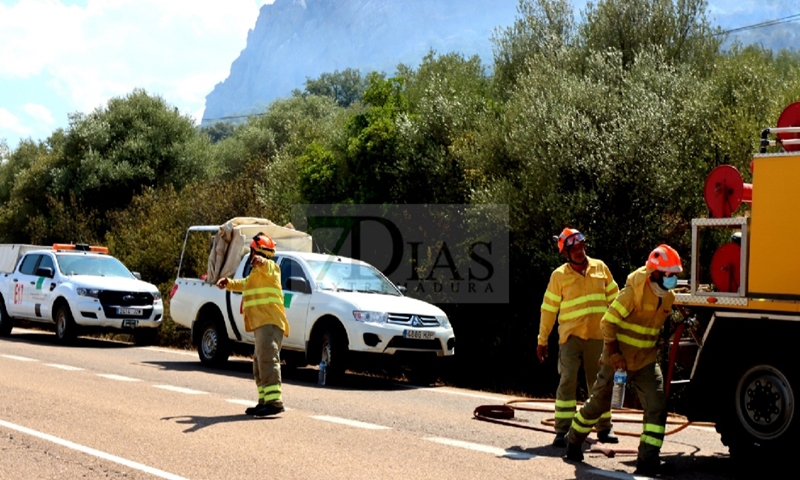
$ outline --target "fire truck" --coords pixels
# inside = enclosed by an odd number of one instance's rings
[[[714,422],[723,442],[733,457],[757,459],[769,454],[786,451],[800,432],[800,412],[796,406],[800,396],[800,208],[800,101],[786,108],[780,116],[777,128],[768,128],[762,131],[759,153],[754,155],[750,168],[753,183],[747,184],[734,166],[722,165],[713,170],[705,182],[704,195],[710,213],[708,218],[696,218],[691,221],[692,244],[688,285],[676,297],[675,304],[683,319],[672,345],[667,386],[685,382],[686,416],[691,421]],[[693,346],[697,351],[685,374],[686,380],[672,380],[675,354],[680,345]]]

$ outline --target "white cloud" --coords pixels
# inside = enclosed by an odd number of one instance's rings
[[[28,103],[23,106],[23,110],[31,117],[36,120],[43,122],[48,125],[52,125],[55,123],[53,118],[52,113],[48,108],[38,104]]]
[[[20,135],[28,135],[32,133],[32,129],[23,125],[16,116],[4,108],[0,108],[0,130],[9,130]]]
[[[48,87],[74,110],[87,113],[105,104],[112,97],[126,95],[136,87],[158,95],[182,110],[194,112],[204,107],[205,97],[215,85],[227,77],[231,64],[245,46],[248,32],[255,24],[260,6],[275,0],[88,0],[81,5],[65,5],[57,0],[21,0],[10,5],[0,4],[0,89],[4,80],[46,75]],[[5,123],[16,117],[6,110]],[[43,103],[30,98],[23,98],[22,102]],[[57,112],[59,118],[67,116]]]

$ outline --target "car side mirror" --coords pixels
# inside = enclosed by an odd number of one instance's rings
[[[396,285],[397,289],[401,292],[401,294],[405,295],[407,291],[407,287],[402,285]]]
[[[49,267],[38,267],[35,272],[35,275],[38,276],[42,277],[53,278],[54,276],[54,272],[53,268]]]
[[[132,272],[133,275],[136,279],[141,281],[142,279],[140,272]]]
[[[301,277],[288,277],[286,284],[286,289],[289,290],[309,294],[312,292],[311,288],[307,281]]]

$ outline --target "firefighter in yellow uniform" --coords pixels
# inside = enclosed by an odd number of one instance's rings
[[[677,251],[663,243],[651,252],[645,265],[629,275],[625,286],[603,317],[601,323],[604,339],[601,370],[593,387],[591,397],[575,416],[567,437],[568,442],[566,455],[569,460],[583,461],[582,445],[592,428],[610,407],[614,372],[618,369],[626,370],[628,382],[636,392],[643,407],[643,429],[639,443],[636,474],[651,475],[670,472],[660,461],[659,455],[664,438],[667,413],[663,377],[657,359],[657,342],[664,323],[670,317],[675,296],[673,290],[677,285],[677,274],[682,271],[681,261]]]
[[[603,338],[600,328],[600,319],[620,291],[607,266],[602,261],[588,257],[585,250],[585,236],[577,230],[565,228],[557,239],[559,251],[568,261],[552,272],[542,305],[538,338],[537,355],[541,363],[548,354],[548,337],[558,318],[559,345],[558,368],[560,380],[556,395],[555,408],[555,426],[556,436],[552,445],[562,448],[566,446],[565,438],[576,412],[578,379],[579,370],[582,364],[585,374],[587,389],[591,389],[600,368],[599,361],[603,346]],[[597,425],[598,439],[604,443],[618,443],[618,438],[611,433],[611,412],[610,407],[601,417]]]
[[[259,232],[251,242],[250,261],[253,269],[246,278],[236,280],[223,278],[217,282],[217,286],[234,292],[242,292],[242,301],[246,331],[254,333],[255,343],[253,361],[253,372],[258,391],[258,405],[246,409],[246,414],[261,418],[281,413],[285,410],[281,392],[280,350],[283,338],[289,335],[289,327],[284,308],[280,269],[272,259],[275,253],[275,243],[268,235]]]

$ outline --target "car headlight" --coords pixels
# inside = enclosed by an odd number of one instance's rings
[[[376,323],[381,324],[386,323],[388,315],[386,312],[355,311],[352,312],[356,321],[368,323]]]
[[[77,288],[76,292],[77,290],[78,295],[90,297],[94,298],[98,298],[100,290],[98,289],[81,288]]]
[[[447,316],[436,316],[435,318],[442,327],[446,328],[450,328],[452,326],[451,325]]]
[[[153,296],[154,301],[158,301],[161,300],[161,296],[160,292],[156,292],[152,294]]]

